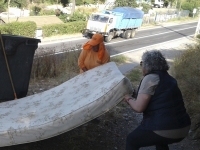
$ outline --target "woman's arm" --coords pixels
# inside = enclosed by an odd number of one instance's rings
[[[139,113],[143,112],[146,108],[150,100],[151,96],[152,95],[144,94],[138,94],[137,98],[136,100],[129,95],[127,95],[124,97],[124,101],[125,101],[131,106],[133,110]]]

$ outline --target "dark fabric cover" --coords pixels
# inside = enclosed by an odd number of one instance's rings
[[[40,39],[31,38],[22,36],[11,35],[7,34],[2,34],[2,39],[4,44],[3,44],[5,52],[9,67],[10,72],[17,97],[17,98],[21,98],[26,96],[28,91],[29,82],[31,73],[32,65],[35,52],[35,51],[38,47],[38,43],[41,42]],[[7,66],[2,46],[0,43],[0,101],[2,102],[12,100],[15,98]]]
[[[179,129],[187,126],[191,124],[189,116],[186,111],[180,89],[178,88],[177,81],[165,71],[155,71],[151,73],[158,74],[160,78],[160,82],[156,88],[155,93],[151,98],[149,103],[147,107],[143,113],[143,120],[141,124],[141,125],[143,129],[152,130],[156,131],[157,130],[164,130]]]
[[[117,7],[112,10],[110,11],[115,12],[123,13],[123,18],[126,19],[131,18],[142,19],[144,14],[144,12],[138,9],[130,7]]]

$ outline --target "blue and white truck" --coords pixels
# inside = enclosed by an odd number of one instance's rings
[[[125,39],[132,38],[135,36],[136,31],[142,24],[144,13],[144,12],[138,9],[130,7],[117,7],[111,10],[106,10],[100,13],[92,13],[87,23],[86,29],[84,31],[84,36],[91,38],[93,34],[97,33],[101,33],[105,38],[104,38],[106,43],[107,42],[111,41],[111,39],[115,37],[120,36]]]

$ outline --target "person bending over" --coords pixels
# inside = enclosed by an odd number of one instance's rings
[[[92,37],[92,39],[83,45],[83,50],[82,50],[78,59],[78,65],[80,69],[80,73],[82,73],[86,71],[101,65],[109,62],[110,60],[110,56],[107,50],[106,50],[103,40],[104,42],[104,37],[100,34],[94,34]]]

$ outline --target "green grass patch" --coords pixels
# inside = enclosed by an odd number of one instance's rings
[[[136,67],[128,73],[126,75],[127,78],[131,81],[133,88],[137,90],[139,84],[143,76],[142,77],[141,67],[139,66],[137,67]]]
[[[127,57],[126,57],[122,55],[117,55],[119,56],[111,57],[111,61],[116,62],[114,63],[120,64],[125,63],[127,61]]]

